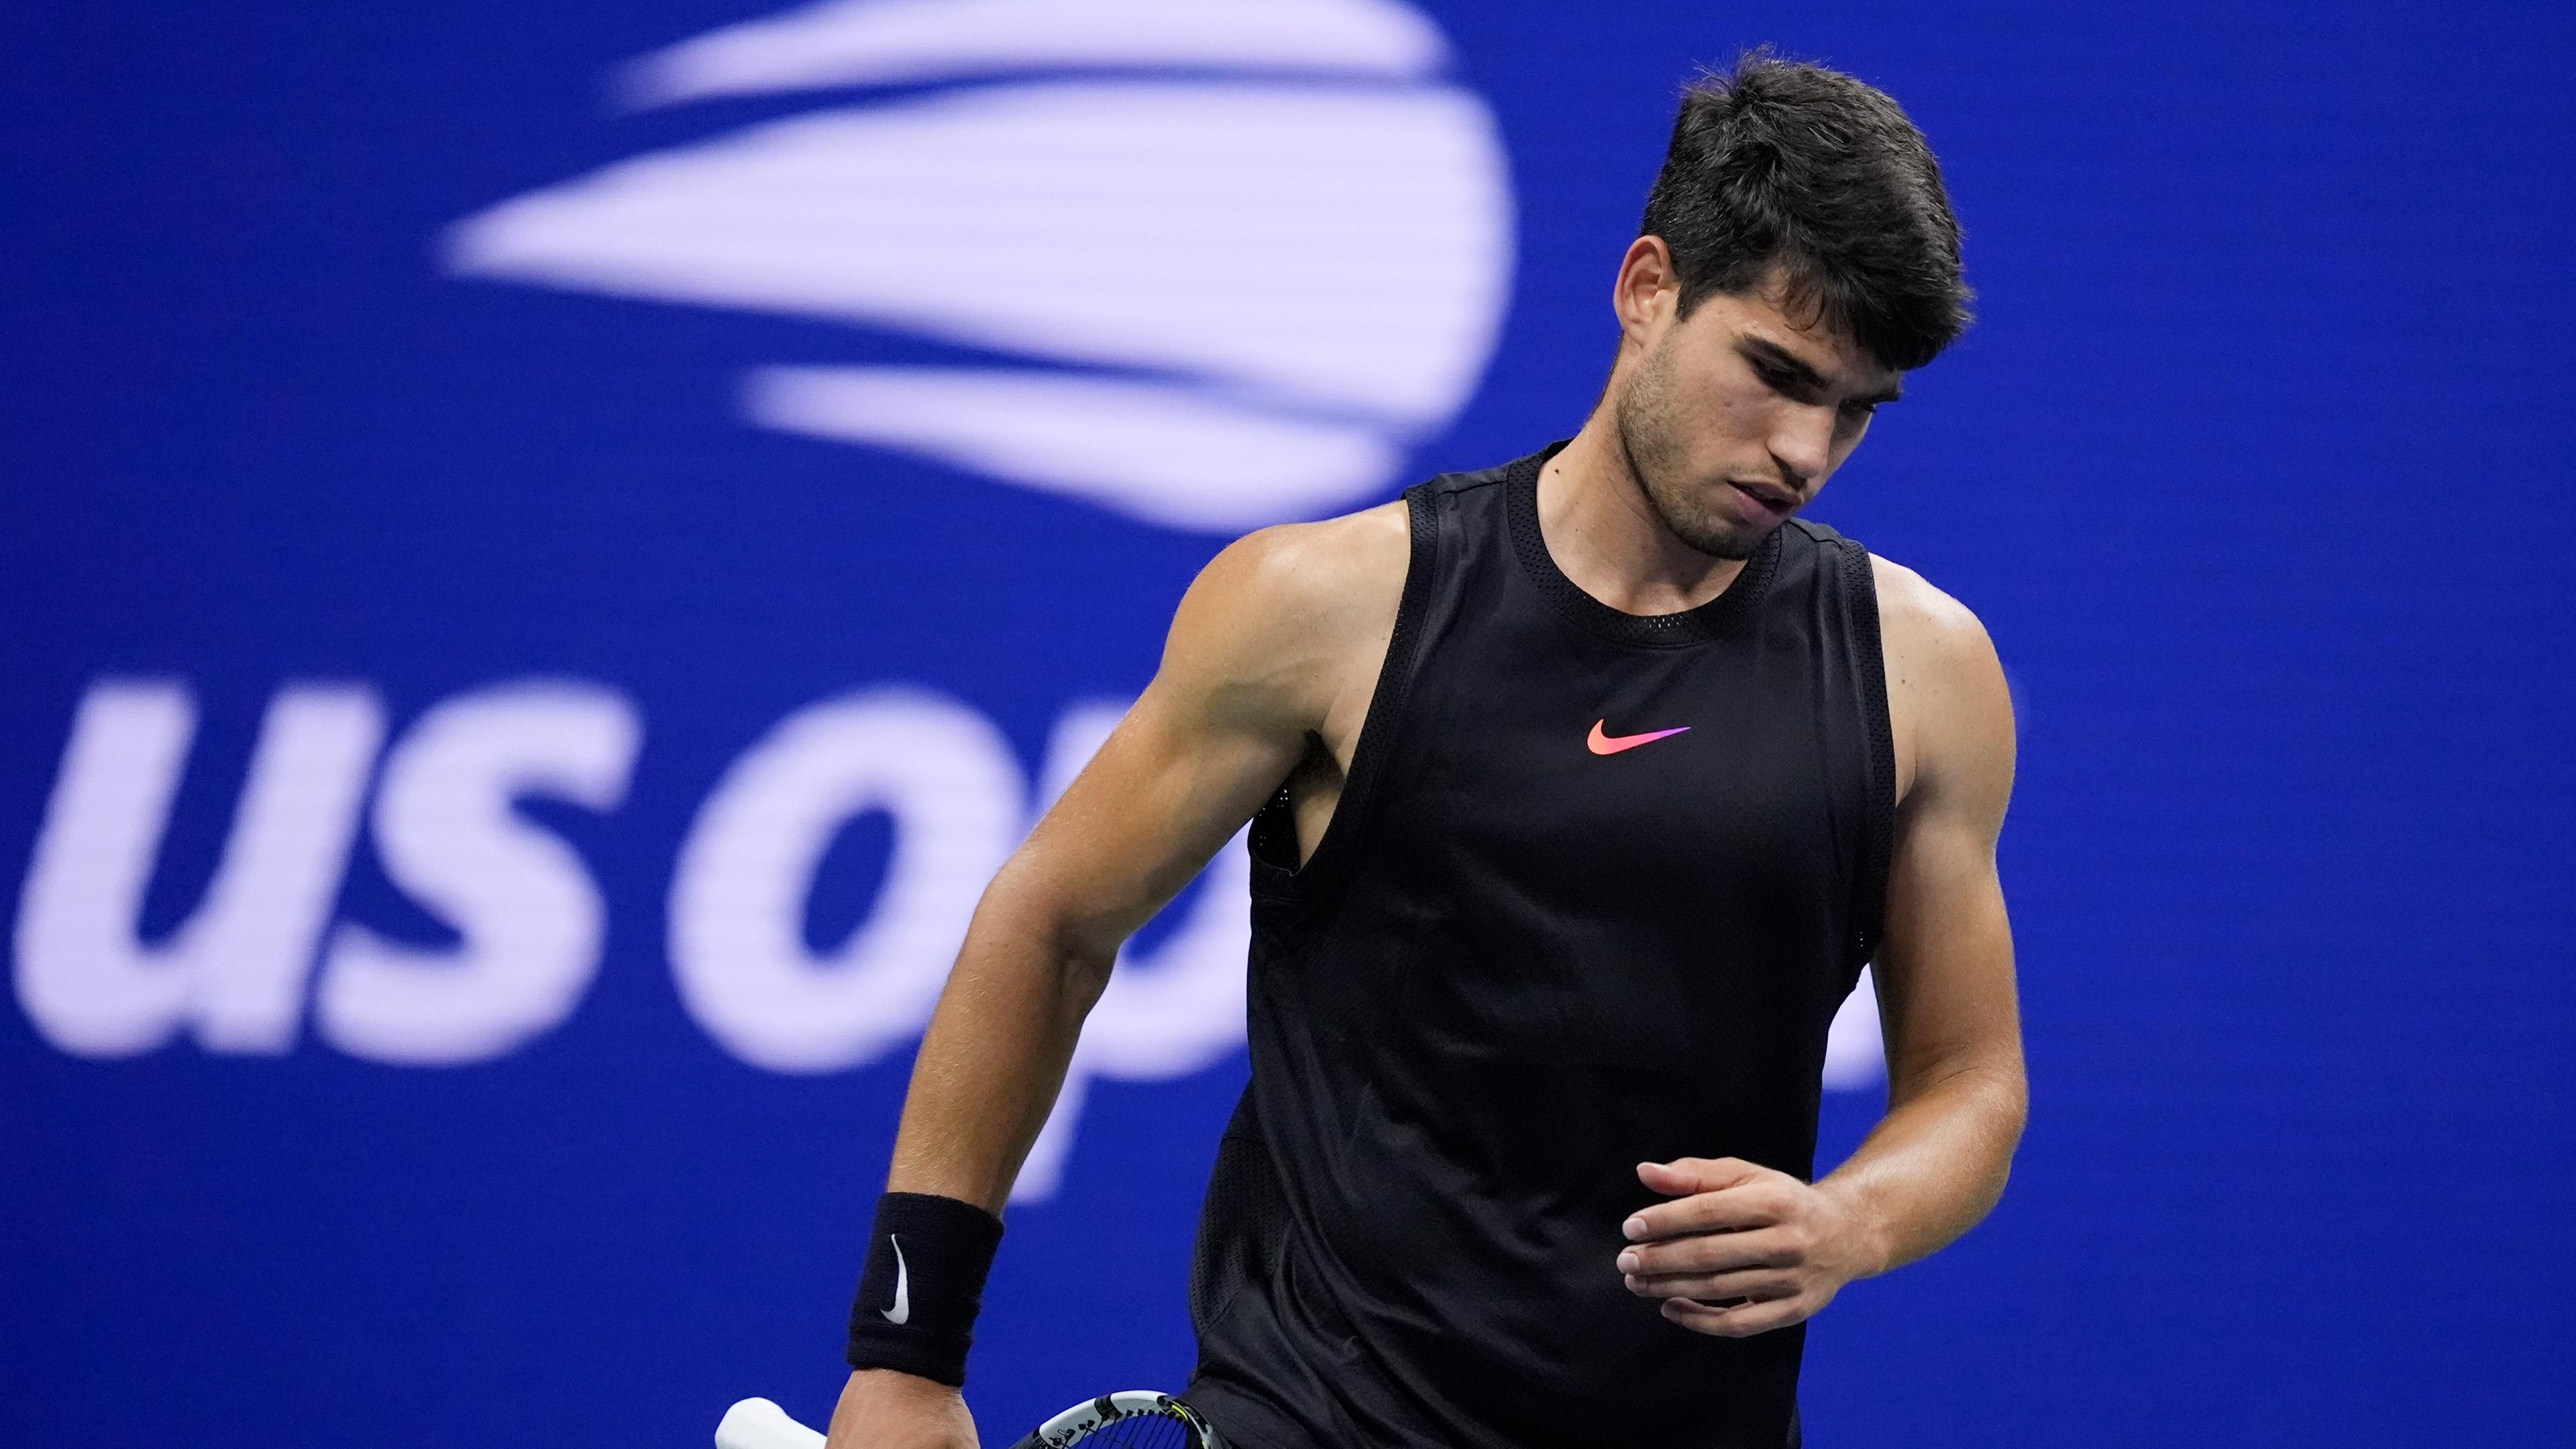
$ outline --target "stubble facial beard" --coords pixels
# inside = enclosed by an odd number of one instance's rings
[[[1668,531],[1688,546],[1712,558],[1747,560],[1770,530],[1749,531],[1708,508],[1706,491],[1697,487],[1686,477],[1687,451],[1680,442],[1669,342],[1649,351],[1614,406],[1614,424],[1627,467],[1642,496]]]

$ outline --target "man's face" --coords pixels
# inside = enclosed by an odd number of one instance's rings
[[[1854,342],[1789,300],[1776,279],[1753,295],[1710,295],[1685,319],[1666,314],[1644,330],[1640,360],[1615,404],[1616,429],[1648,503],[1677,537],[1702,552],[1719,558],[1746,559],[1769,533],[1812,499],[1864,435],[1876,405],[1895,400],[1899,376]]]

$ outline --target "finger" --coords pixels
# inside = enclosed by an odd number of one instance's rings
[[[1710,1273],[1749,1268],[1791,1268],[1806,1262],[1809,1244],[1805,1231],[1795,1227],[1774,1226],[1738,1231],[1706,1233],[1636,1244],[1620,1250],[1615,1264],[1623,1274],[1650,1276],[1684,1273]]]
[[[1710,1275],[1677,1274],[1648,1277],[1627,1274],[1623,1280],[1628,1290],[1636,1296],[1658,1300],[1675,1299],[1697,1300],[1706,1303],[1726,1303],[1736,1300],[1772,1301],[1797,1296],[1802,1287],[1795,1275],[1779,1271],[1758,1269]]]
[[[1772,1174],[1640,1209],[1622,1223],[1623,1235],[1632,1243],[1692,1235],[1770,1226],[1785,1219],[1796,1209],[1794,1180]]]
[[[1720,1309],[1688,1298],[1667,1299],[1661,1308],[1662,1316],[1682,1327],[1711,1336],[1742,1338],[1792,1325],[1812,1315],[1813,1309],[1803,1296]]]
[[[1718,1190],[1771,1171],[1755,1163],[1730,1157],[1718,1159],[1683,1158],[1663,1163],[1639,1163],[1637,1170],[1640,1180],[1653,1191],[1669,1196]]]

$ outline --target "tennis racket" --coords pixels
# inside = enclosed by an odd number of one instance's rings
[[[1093,1449],[1226,1449],[1221,1439],[1193,1410],[1171,1396],[1151,1391],[1124,1391],[1099,1397],[1056,1414],[1017,1443],[1012,1449],[1067,1449],[1078,1444]],[[725,1414],[715,1433],[716,1449],[821,1449],[825,1436],[791,1419],[778,1405],[761,1397],[736,1402]]]
[[[1166,1394],[1149,1391],[1126,1391],[1105,1395],[1059,1413],[1014,1445],[1012,1449],[1065,1449],[1076,1444],[1096,1449],[1224,1449],[1223,1441],[1189,1406]]]

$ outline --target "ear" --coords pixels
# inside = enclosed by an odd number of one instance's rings
[[[1678,275],[1664,240],[1652,235],[1637,238],[1625,254],[1615,284],[1613,301],[1625,341],[1643,348],[1649,345],[1655,333],[1669,323],[1678,310],[1680,287]]]

